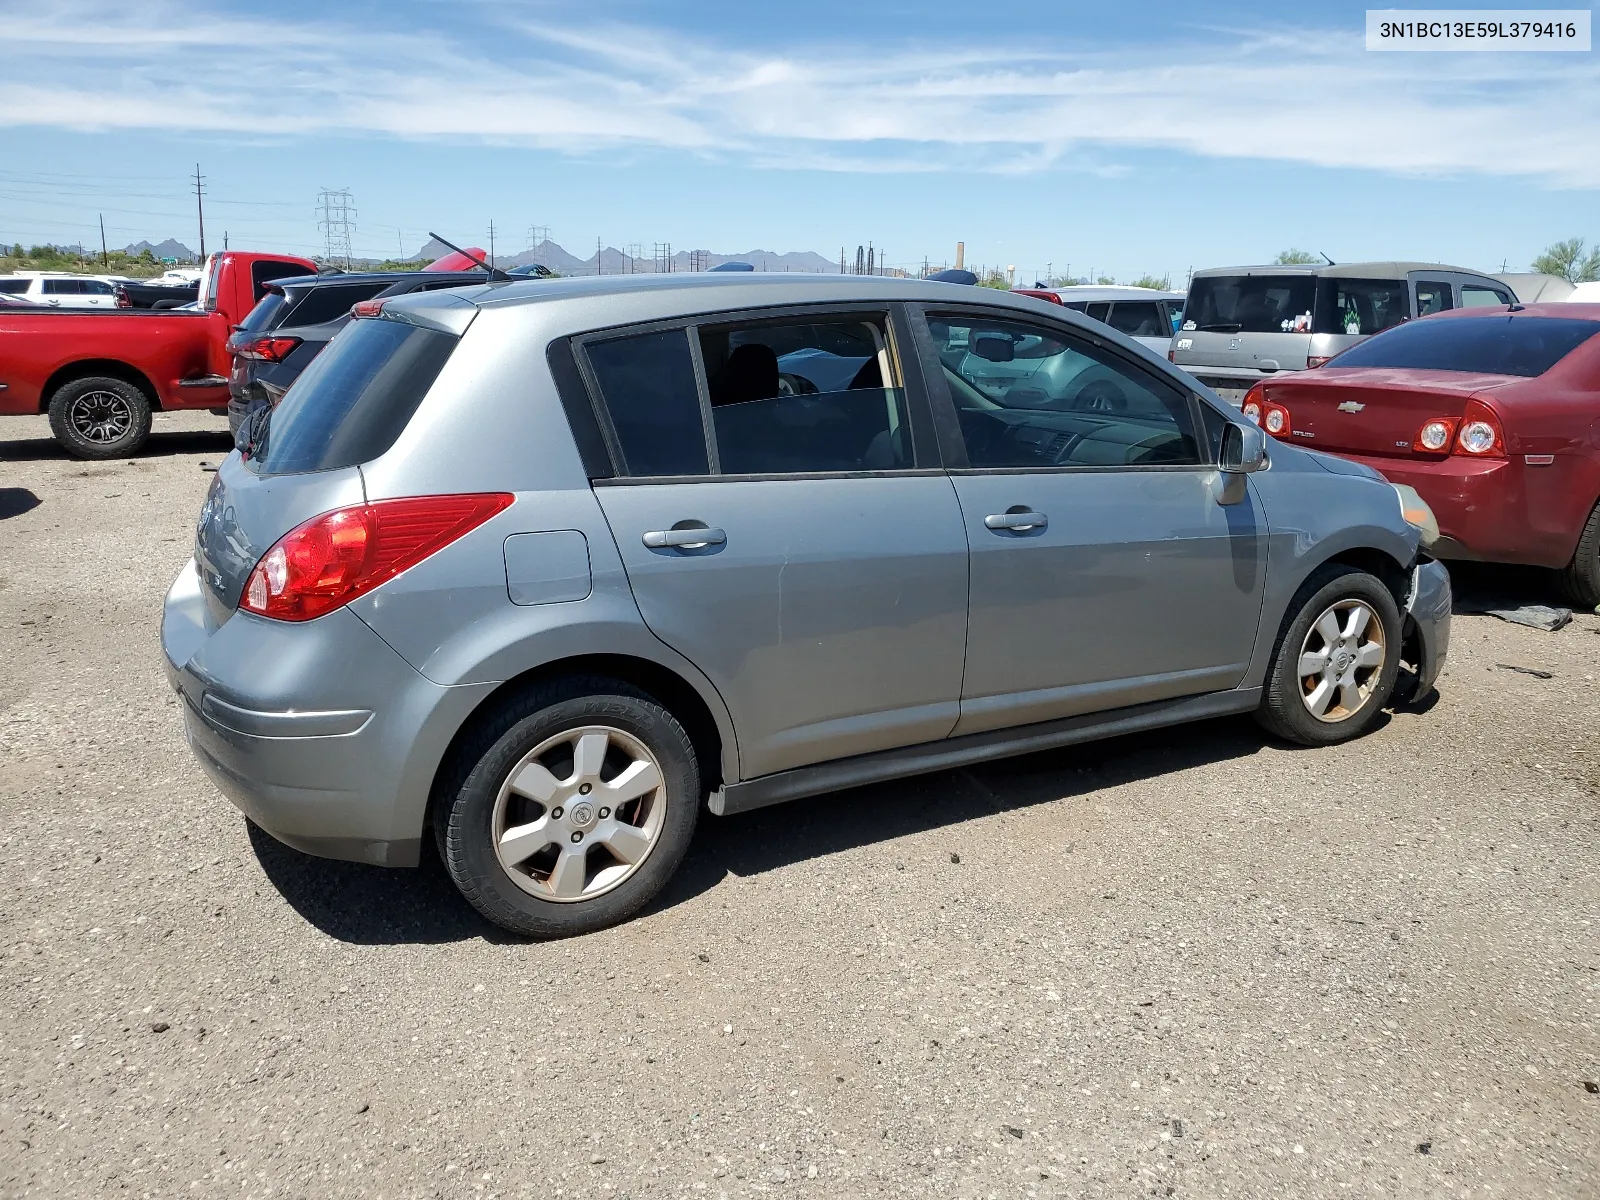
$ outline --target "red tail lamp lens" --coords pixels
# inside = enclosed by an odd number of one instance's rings
[[[1438,417],[1426,421],[1420,428],[1414,439],[1412,449],[1416,452],[1442,454],[1449,453],[1451,441],[1456,431],[1457,418],[1451,417]]]
[[[1468,400],[1456,434],[1454,453],[1474,458],[1506,457],[1506,438],[1498,416],[1489,406],[1478,400]]]
[[[1284,406],[1266,401],[1262,406],[1261,424],[1268,433],[1280,437],[1286,436],[1292,431],[1289,411]]]
[[[334,510],[309,519],[282,537],[259,561],[247,581],[240,603],[241,609],[287,622],[311,620],[346,605],[450,544],[508,507],[515,498],[506,493],[429,496],[389,500]]]
[[[282,362],[303,340],[297,337],[283,337],[265,336],[241,343],[235,352],[240,358],[277,363]]]
[[[388,298],[380,299],[375,298],[360,301],[352,306],[351,311],[354,318],[372,318],[380,316],[383,307]]]
[[[1250,388],[1243,399],[1241,407],[1243,416],[1260,426],[1262,409],[1265,402],[1265,390],[1263,385],[1257,384]]]

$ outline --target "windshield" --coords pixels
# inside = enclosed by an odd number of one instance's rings
[[[1310,332],[1317,280],[1311,275],[1254,276],[1206,276],[1193,279],[1184,308],[1184,327],[1202,331],[1259,333]]]
[[[1600,321],[1545,317],[1521,317],[1501,314],[1479,317],[1447,317],[1410,322],[1342,352],[1328,366],[1345,367],[1377,367],[1436,370],[1529,377],[1542,375],[1570,352],[1600,332]]]
[[[458,343],[453,335],[392,320],[362,319],[350,323],[295,381],[271,416],[264,435],[252,449],[249,466],[263,475],[330,470],[369,461],[389,450],[407,424]]]

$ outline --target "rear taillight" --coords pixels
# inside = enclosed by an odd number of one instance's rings
[[[1175,352],[1173,349],[1169,348],[1167,355],[1169,362],[1175,364]]]
[[[116,307],[121,308],[129,308],[133,307],[131,299],[125,287],[119,286],[114,288],[114,302]]]
[[[450,544],[508,507],[515,498],[505,492],[429,496],[387,500],[337,509],[312,518],[284,535],[256,564],[243,590],[240,609],[284,621],[308,621],[346,605]]]
[[[1314,369],[1322,367],[1329,361],[1332,356],[1314,356],[1308,355],[1306,363],[1307,369]]]
[[[1499,418],[1489,406],[1478,400],[1468,400],[1458,426],[1453,453],[1476,458],[1489,458],[1506,457],[1506,440]]]
[[[277,363],[282,361],[303,342],[299,337],[268,335],[240,342],[234,352],[237,356],[252,360]]]
[[[1242,413],[1246,418],[1259,425],[1261,421],[1262,406],[1265,402],[1265,392],[1264,385],[1258,384],[1250,388],[1243,399],[1241,406]]]
[[[1291,432],[1291,424],[1289,410],[1284,406],[1269,401],[1263,403],[1261,413],[1261,425],[1270,434],[1280,437],[1287,437]]]
[[[383,307],[388,298],[374,298],[360,301],[353,305],[350,311],[354,318],[372,318],[380,316]]]
[[[1412,451],[1422,453],[1449,454],[1451,441],[1456,431],[1457,417],[1436,417],[1423,423],[1413,440]]]

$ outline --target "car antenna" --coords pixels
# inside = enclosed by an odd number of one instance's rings
[[[491,281],[497,280],[512,281],[512,277],[502,270],[486,262],[481,258],[463,249],[444,239],[439,235],[430,231],[429,236],[453,251],[476,263],[487,271]]]
[[[1323,252],[1318,252],[1326,262],[1326,264],[1332,266],[1338,264]]]

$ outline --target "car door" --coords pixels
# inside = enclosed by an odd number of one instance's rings
[[[655,635],[694,663],[718,688],[734,720],[743,777],[945,737],[958,719],[967,603],[967,540],[952,481],[939,468],[922,389],[906,386],[886,305],[875,309],[761,311],[578,339],[578,359],[598,408],[619,477],[595,484],[642,615]]]
[[[1225,492],[1196,396],[1091,332],[993,310],[932,308],[912,318],[929,367],[929,394],[956,489],[971,550],[970,613],[958,735],[1232,688],[1242,680],[1257,633],[1266,561],[1265,526],[1251,490]],[[994,387],[939,362],[939,347],[955,337],[979,357],[1027,353],[1037,365],[1024,387]]]

